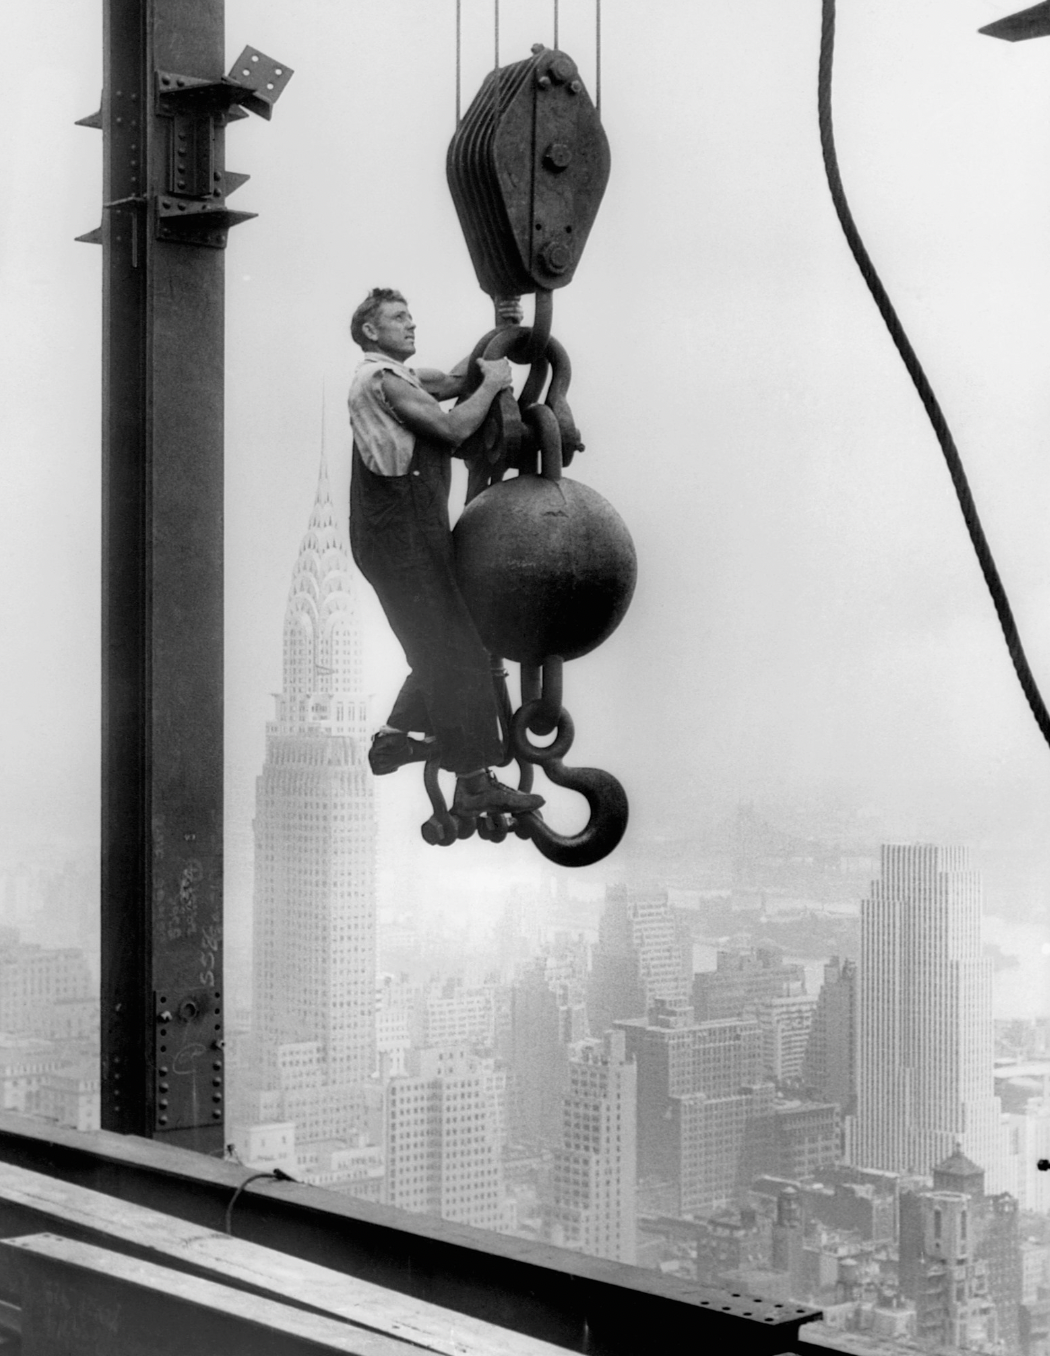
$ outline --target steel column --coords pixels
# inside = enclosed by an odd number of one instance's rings
[[[220,81],[224,62],[223,0],[105,0],[104,176],[103,501],[102,1039],[102,1125],[111,1130],[159,1138],[212,1154],[223,1151],[222,1050],[222,807],[223,711],[222,626],[223,382],[223,251],[192,242],[157,238],[157,202],[170,188],[172,119],[157,110],[156,70]],[[220,167],[223,130],[214,130]]]

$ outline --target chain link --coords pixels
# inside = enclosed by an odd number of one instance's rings
[[[574,723],[563,703],[563,659],[556,655],[546,656],[542,665],[521,664],[521,706],[513,714],[502,657],[491,655],[492,674],[503,741],[502,766],[517,761],[520,791],[530,792],[536,765],[552,783],[583,794],[590,811],[587,824],[577,835],[560,835],[535,811],[512,818],[502,814],[467,815],[450,812],[438,782],[439,753],[426,762],[423,781],[434,813],[421,827],[426,842],[446,846],[476,833],[486,841],[503,842],[510,832],[531,841],[546,858],[566,866],[589,865],[609,854],[621,840],[629,817],[626,793],[616,777],[597,768],[569,768],[563,763],[576,737]],[[566,397],[573,369],[565,348],[551,335],[553,295],[541,289],[537,293],[533,327],[503,323],[483,336],[470,355],[467,395],[478,385],[476,358],[506,358],[531,368],[518,400],[509,391],[501,394],[481,428],[460,449],[469,469],[467,503],[511,469],[557,481],[576,450],[584,448]],[[549,744],[535,744],[529,735],[543,738],[553,733]],[[551,374],[545,401],[539,400]]]

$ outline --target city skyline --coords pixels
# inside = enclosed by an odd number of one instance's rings
[[[573,287],[557,297],[553,331],[573,356],[572,405],[587,447],[569,471],[607,495],[635,534],[641,570],[634,608],[607,646],[566,669],[565,701],[577,724],[575,758],[621,775],[633,807],[628,836],[607,862],[572,875],[517,840],[427,848],[419,768],[374,783],[365,763],[372,700],[394,694],[404,661],[346,555],[348,314],[371,285],[402,286],[419,323],[420,365],[450,366],[489,326],[441,177],[453,121],[452,4],[226,0],[231,56],[248,39],[297,70],[277,121],[229,129],[228,164],[251,174],[255,222],[232,234],[226,258],[226,993],[232,1141],[244,1161],[357,1197],[659,1269],[672,1278],[818,1304],[845,1351],[925,1338],[1001,1356],[1050,1356],[1050,1176],[1031,1167],[1050,1148],[1050,779],[927,428],[835,227],[820,164],[814,101],[819,17],[763,0],[673,0],[644,14],[606,5],[603,112],[614,155],[610,189]],[[0,531],[13,583],[0,605],[11,658],[0,680],[0,984],[0,1103],[64,1124],[93,1125],[97,1042],[86,955],[97,912],[98,704],[98,253],[72,241],[98,221],[99,144],[73,121],[98,105],[98,14],[45,1],[0,24],[13,66],[15,133],[0,150],[10,181],[38,184],[34,210],[0,217],[0,298],[12,323],[0,341],[12,394],[0,407],[0,439],[13,450]],[[859,221],[952,423],[1041,685],[1048,689],[1047,370],[1048,44],[995,44],[975,33],[1004,0],[858,0],[840,13],[835,105],[843,172]],[[463,90],[468,98],[491,63],[491,7],[464,0]],[[502,5],[504,61],[550,38],[550,7]],[[564,5],[562,39],[594,88],[593,8]],[[553,790],[551,822],[570,823],[579,801]],[[309,214],[294,185],[317,187]]]

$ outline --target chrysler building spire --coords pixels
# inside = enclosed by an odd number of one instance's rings
[[[326,457],[322,449],[315,501],[293,572],[284,621],[283,646],[283,692],[277,696],[277,723],[281,733],[301,733],[312,729],[364,738],[367,716],[362,686],[360,626],[358,615],[358,588],[345,534],[331,497]]]

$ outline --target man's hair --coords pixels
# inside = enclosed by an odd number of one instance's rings
[[[351,319],[350,332],[354,342],[364,349],[368,341],[363,332],[363,326],[374,320],[384,302],[392,301],[405,302],[405,298],[399,291],[388,288],[373,288],[367,297],[356,309]]]

